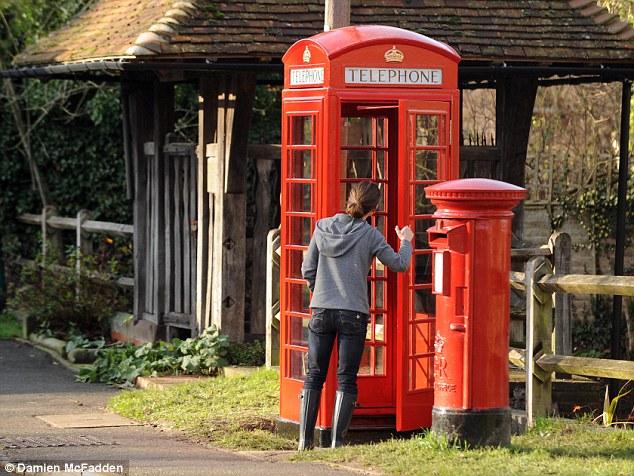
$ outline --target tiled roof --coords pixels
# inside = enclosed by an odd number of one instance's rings
[[[95,5],[68,25],[31,47],[18,58],[17,63],[23,65],[77,61],[109,57],[200,58],[264,61],[278,60],[294,41],[323,31],[324,0],[194,0],[177,2],[165,0],[98,0]],[[514,61],[579,63],[584,64],[611,63],[632,64],[634,60],[634,27],[596,5],[595,0],[352,0],[351,24],[385,24],[415,31],[447,43],[456,49],[466,61]]]

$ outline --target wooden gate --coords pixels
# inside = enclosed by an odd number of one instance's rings
[[[144,179],[136,191],[137,198],[142,198],[145,205],[137,218],[137,230],[142,222],[146,231],[135,249],[135,267],[142,285],[135,287],[135,302],[139,302],[139,312],[135,313],[137,317],[165,327],[167,340],[175,336],[175,328],[190,330],[192,335],[198,334],[195,316],[196,276],[197,162],[194,143],[169,143],[168,136],[162,154],[155,154],[153,142],[144,143]],[[164,163],[156,164],[157,159]]]

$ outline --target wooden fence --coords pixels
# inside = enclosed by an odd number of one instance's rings
[[[23,214],[17,217],[19,222],[29,225],[40,226],[42,235],[42,254],[44,262],[50,252],[49,245],[63,252],[63,242],[58,232],[62,230],[75,231],[75,246],[80,255],[75,264],[77,273],[81,272],[82,261],[81,256],[89,255],[93,252],[92,243],[87,237],[88,233],[104,234],[131,238],[133,234],[133,226],[131,225],[89,220],[90,213],[82,209],[75,218],[57,216],[54,208],[48,207],[43,209],[41,214]],[[130,288],[134,287],[134,277],[119,276],[112,279],[119,286]],[[106,279],[105,275],[100,275],[100,279]]]
[[[554,303],[553,294],[594,294],[634,296],[634,276],[555,275],[550,261],[542,257],[533,257],[528,262],[524,273],[512,273],[511,278],[513,286],[526,290],[526,350],[511,349],[509,359],[513,364],[526,369],[526,412],[528,425],[533,427],[535,417],[546,416],[551,413],[552,399],[552,381],[554,372],[591,377],[600,377],[627,380],[634,379],[634,361],[574,357],[557,353],[553,343],[553,311]],[[555,319],[555,335],[558,327]]]

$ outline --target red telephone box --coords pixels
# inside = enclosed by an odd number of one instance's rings
[[[296,42],[283,57],[285,71],[282,107],[282,222],[280,367],[281,377],[280,419],[296,423],[299,419],[299,396],[305,377],[310,294],[300,269],[316,220],[343,211],[351,183],[369,179],[379,183],[384,193],[380,208],[371,220],[394,248],[399,248],[394,226],[408,224],[415,231],[414,254],[408,273],[391,273],[375,260],[368,275],[371,318],[358,380],[359,396],[351,426],[394,428],[401,431],[430,426],[433,401],[434,297],[431,293],[431,254],[426,231],[432,224],[433,207],[423,191],[429,185],[458,177],[459,97],[457,78],[458,54],[449,46],[413,32],[387,26],[353,26],[326,32]],[[324,386],[317,428],[330,429],[337,373],[332,369]],[[336,370],[336,355],[332,355],[331,368]]]

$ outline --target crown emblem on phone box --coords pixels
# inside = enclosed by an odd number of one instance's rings
[[[393,47],[385,52],[384,57],[386,62],[403,62],[404,58],[404,53],[396,48],[396,46],[393,46]]]

